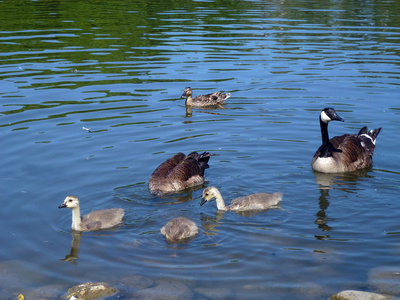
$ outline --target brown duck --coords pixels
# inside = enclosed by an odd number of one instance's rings
[[[232,95],[229,93],[224,94],[220,91],[205,95],[199,95],[193,98],[192,95],[192,89],[189,87],[184,88],[184,92],[181,97],[186,98],[185,105],[190,106],[208,106],[219,105],[224,104],[225,100],[229,98]]]

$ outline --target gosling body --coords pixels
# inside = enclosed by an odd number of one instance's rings
[[[72,211],[72,224],[71,229],[77,231],[92,231],[110,228],[122,223],[124,215],[124,210],[120,208],[114,208],[94,211],[86,215],[81,218],[80,210],[80,206],[79,199],[75,196],[67,196],[64,201],[58,208],[70,208]]]
[[[216,187],[207,187],[203,192],[202,200],[200,206],[211,200],[215,198],[218,210],[227,211],[257,211],[266,210],[273,207],[278,205],[282,200],[282,192],[268,193],[257,193],[242,197],[236,198],[232,200],[230,205],[226,206],[221,194]]]
[[[164,235],[169,242],[178,242],[183,240],[194,236],[198,234],[199,229],[195,223],[191,220],[187,218],[183,217],[178,217],[169,221],[165,226],[161,228],[160,232]]]
[[[223,93],[220,91],[212,93],[205,95],[199,95],[193,98],[192,95],[192,90],[189,86],[184,89],[184,92],[181,97],[186,98],[185,105],[188,106],[208,106],[219,105],[224,104],[225,100],[229,98],[232,95],[229,93]]]
[[[200,154],[194,151],[187,156],[181,152],[176,154],[156,168],[156,169],[152,174],[149,180],[149,188],[152,195],[159,196],[173,193],[204,183],[204,175],[205,169],[209,168],[208,163],[210,156],[214,155],[207,152]]]
[[[341,136],[336,136],[329,140],[328,129],[328,123],[335,120],[345,122],[336,112],[333,108],[326,108],[321,111],[319,119],[322,139],[322,144],[314,155],[311,164],[313,170],[318,172],[327,173],[339,173],[350,172],[366,168],[371,167],[373,162],[372,158],[375,148],[376,139],[382,128],[371,130],[364,126],[357,134],[345,134]]]

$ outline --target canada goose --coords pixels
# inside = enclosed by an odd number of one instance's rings
[[[121,223],[124,215],[124,209],[118,208],[106,209],[102,210],[94,211],[86,215],[81,219],[79,199],[75,196],[67,196],[64,201],[58,208],[64,208],[66,207],[72,209],[72,230],[79,231],[91,231],[104,229],[112,227],[117,225]]]
[[[215,197],[218,210],[229,211],[247,211],[266,210],[276,205],[282,201],[282,192],[268,193],[259,193],[253,194],[246,196],[233,199],[228,207],[226,206],[222,197],[219,191],[216,187],[207,187],[203,192],[202,197],[201,206]]]
[[[178,153],[173,156],[160,165],[152,174],[149,181],[149,188],[152,195],[159,196],[180,191],[190,187],[198,185],[204,182],[204,175],[205,169],[209,168],[208,162],[211,155],[216,155],[205,152],[198,154],[197,152],[193,152],[186,156],[182,153]]]
[[[231,95],[230,93],[224,94],[220,91],[205,95],[199,95],[194,98],[192,98],[192,90],[190,87],[186,87],[183,94],[182,94],[181,98],[186,98],[185,105],[188,106],[205,106],[220,105],[224,103],[226,99],[228,99]]]
[[[370,167],[372,164],[372,158],[375,147],[376,139],[382,128],[368,131],[368,127],[364,127],[356,134],[345,134],[341,136],[336,136],[329,140],[328,131],[328,123],[333,120],[345,122],[336,112],[333,108],[326,108],[321,111],[319,118],[322,138],[322,144],[315,153],[311,163],[313,170],[324,173],[336,173],[351,172],[356,170]]]
[[[195,223],[189,219],[184,217],[178,217],[169,221],[165,226],[161,228],[160,232],[164,235],[169,242],[175,242],[191,237],[195,235],[199,232],[199,229]]]

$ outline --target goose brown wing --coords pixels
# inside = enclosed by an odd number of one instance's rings
[[[339,152],[332,154],[335,156],[342,156],[341,160],[346,162],[347,164],[351,164],[361,159],[362,160],[369,159],[370,157],[369,153],[367,153],[366,149],[362,146],[361,141],[362,141],[358,135],[346,135],[341,137],[340,143],[337,141],[333,141],[336,137],[331,140],[334,147],[341,150],[343,152]]]
[[[185,159],[186,157],[184,153],[179,152],[163,163],[153,172],[152,177],[160,177],[164,178],[168,177],[170,173],[174,172]]]
[[[209,168],[208,162],[210,155],[207,151],[199,155],[196,151],[188,155],[180,164],[175,167],[174,171],[174,175],[178,179],[185,181],[189,179],[194,176],[204,176],[204,172],[206,168]]]

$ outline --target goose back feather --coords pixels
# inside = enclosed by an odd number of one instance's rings
[[[220,91],[212,93],[205,95],[199,95],[193,98],[192,95],[192,90],[189,86],[184,89],[184,92],[181,97],[186,98],[185,105],[190,106],[205,106],[220,105],[224,103],[226,99],[227,99],[231,96],[230,92],[225,94]]]
[[[86,215],[81,218],[80,211],[80,206],[79,199],[75,196],[67,196],[64,201],[58,208],[70,208],[72,211],[72,224],[71,228],[76,231],[92,231],[110,228],[122,223],[124,215],[124,210],[120,208],[114,208],[94,211]]]
[[[160,232],[164,235],[169,242],[177,242],[191,237],[199,233],[199,229],[195,223],[191,220],[187,218],[183,217],[178,217],[169,221],[165,226],[161,228]]]
[[[370,130],[365,126],[356,134],[345,134],[341,136],[336,136],[331,139],[329,137],[327,128],[329,122],[333,120],[344,121],[341,117],[339,117],[333,108],[325,108],[320,115],[320,123],[322,139],[322,144],[315,153],[312,160],[311,165],[314,171],[326,173],[336,173],[351,172],[360,169],[371,167],[373,161],[372,159],[375,148],[376,139],[381,130],[381,128]]]
[[[156,168],[156,169],[151,176],[149,182],[149,186],[150,192],[154,195],[159,196],[176,192],[194,186],[204,183],[204,175],[205,169],[209,168],[208,162],[211,155],[214,155],[207,152],[200,154],[196,152],[193,152],[188,155],[181,153],[176,154]]]

